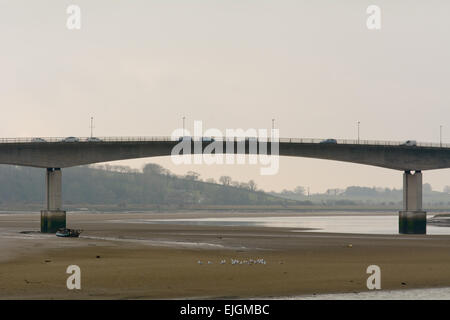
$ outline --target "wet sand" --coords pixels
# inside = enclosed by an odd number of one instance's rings
[[[68,215],[68,227],[84,229],[81,238],[65,239],[34,232],[23,234],[22,231],[37,231],[39,227],[39,214],[0,214],[0,299],[26,298],[49,299],[148,299],[171,298],[238,298],[291,296],[320,293],[366,291],[366,267],[373,264],[381,266],[382,289],[450,287],[450,236],[441,235],[437,236],[404,235],[400,236],[313,233],[303,230],[284,228],[193,226],[127,223],[128,219],[207,218],[211,213],[191,213],[155,214],[100,214],[74,213]],[[66,268],[70,265],[78,265],[81,269],[81,290],[67,290],[66,285]],[[265,259],[266,264],[230,264],[231,260]],[[214,213],[214,217],[223,216],[245,216],[237,213]],[[220,264],[221,260],[226,260],[226,264]]]

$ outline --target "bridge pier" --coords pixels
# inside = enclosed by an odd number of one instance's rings
[[[417,171],[413,174],[409,171],[405,171],[403,177],[403,210],[399,212],[399,234],[426,234],[426,212],[422,208],[422,171]]]
[[[60,168],[46,168],[46,210],[41,210],[41,233],[54,233],[60,228],[66,228],[66,212],[61,209],[62,205],[62,173]]]

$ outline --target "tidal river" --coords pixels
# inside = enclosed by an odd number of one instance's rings
[[[297,216],[280,216],[240,217],[203,218],[181,219],[140,219],[139,223],[166,224],[191,225],[220,226],[247,226],[270,227],[276,227],[296,229],[308,229],[309,232],[351,233],[360,234],[385,234],[387,235],[398,234],[398,217],[396,214],[388,215],[344,215],[346,214],[332,215],[334,214],[316,216],[300,214]],[[427,227],[427,234],[433,235],[446,234],[450,234],[450,227],[433,225],[429,223]],[[434,215],[429,213],[428,217],[432,220]]]

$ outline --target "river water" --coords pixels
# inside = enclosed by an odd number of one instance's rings
[[[200,218],[190,219],[140,219],[139,223],[170,224],[193,225],[218,226],[247,226],[270,227],[278,227],[294,229],[311,229],[307,231],[314,232],[349,233],[362,234],[382,234],[389,235],[398,234],[398,215],[327,215],[315,216],[297,215],[299,216],[243,217]],[[450,234],[450,227],[439,226],[427,224],[427,234],[433,235],[446,234]],[[434,217],[429,214],[429,219]]]
[[[378,290],[365,292],[353,293],[323,294],[299,296],[295,296],[279,297],[279,299],[286,300],[450,300],[450,288],[432,288],[428,289],[416,289],[394,290]]]

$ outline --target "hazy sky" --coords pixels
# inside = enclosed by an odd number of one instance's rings
[[[444,125],[444,142],[450,142],[450,18],[450,1],[425,1],[239,0],[81,1],[38,1],[0,0],[0,96],[1,116],[0,137],[58,136],[88,136],[90,116],[95,117],[95,136],[133,136],[170,135],[174,129],[181,127],[183,114],[190,129],[194,120],[202,120],[205,126],[224,130],[228,128],[270,128],[273,117],[282,137],[357,138],[357,121],[361,122],[361,139],[439,141],[439,126]],[[204,178],[229,175],[240,181],[254,179],[264,190],[279,190],[300,185],[311,188],[312,192],[351,185],[401,187],[401,172],[366,166],[322,160],[295,158],[281,158],[279,175],[259,176],[259,166],[202,165],[175,167],[167,157],[119,162],[137,167],[146,162],[156,162],[179,174],[195,169]],[[424,180],[438,189],[450,184],[450,169],[424,173]],[[368,30],[366,8],[372,4],[380,5],[382,23],[380,31]],[[81,30],[68,30],[66,9],[71,3],[81,7]]]

